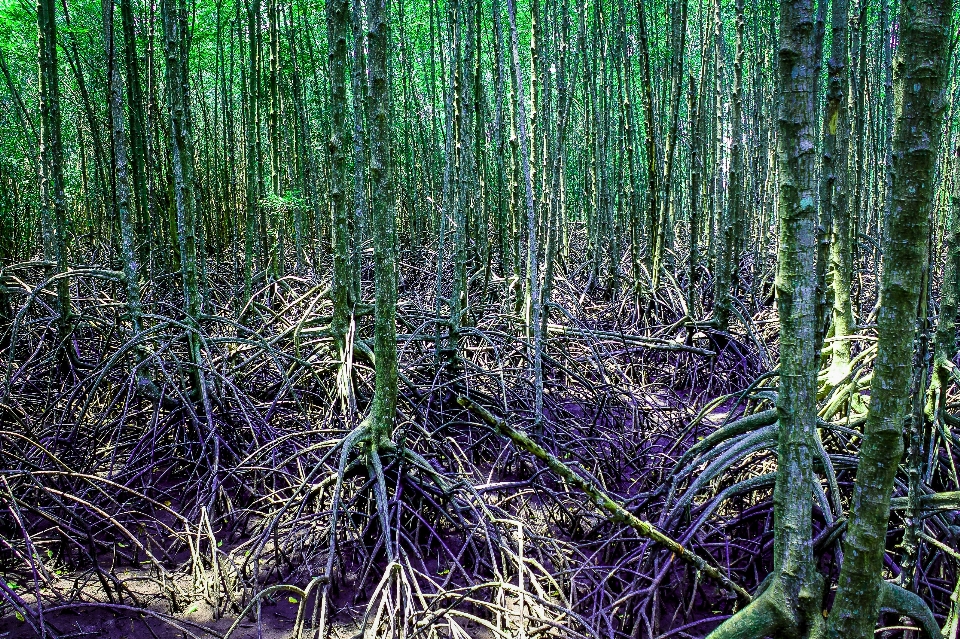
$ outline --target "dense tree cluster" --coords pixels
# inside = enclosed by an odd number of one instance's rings
[[[960,296],[959,38],[952,0],[635,0],[37,0],[0,0],[0,612],[0,632],[66,638],[72,613],[97,627],[115,615],[156,636],[262,636],[265,625],[293,637],[764,637],[868,639],[878,632],[955,638],[960,627],[960,509],[957,315]],[[291,619],[265,612],[288,602]]]

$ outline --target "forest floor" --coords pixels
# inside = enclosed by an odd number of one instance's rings
[[[437,365],[432,278],[402,280],[398,322],[401,383],[394,451],[382,458],[387,500],[381,503],[362,451],[340,450],[372,394],[373,372],[362,344],[353,350],[358,417],[346,417],[336,396],[336,363],[324,327],[331,310],[325,289],[308,277],[289,277],[258,293],[245,329],[230,317],[231,288],[211,269],[211,308],[201,327],[210,398],[206,405],[186,400],[185,333],[173,318],[154,313],[137,361],[117,319],[116,286],[93,278],[75,283],[74,365],[56,369],[50,310],[25,284],[14,345],[8,349],[2,416],[26,435],[0,431],[4,478],[1,567],[7,587],[0,636],[56,636],[69,638],[314,637],[318,626],[334,637],[395,636],[434,638],[701,636],[736,609],[736,597],[592,504],[591,499],[457,401],[466,396],[519,431],[535,432],[529,355],[507,282],[492,280],[459,339],[456,362]],[[681,294],[668,288],[644,312],[625,295],[584,294],[583,274],[560,277],[545,360],[544,430],[537,439],[569,472],[604,492],[636,517],[649,521],[751,591],[769,570],[773,455],[766,412],[771,406],[770,369],[777,356],[775,312],[759,304],[727,333],[690,321]],[[760,427],[705,455],[699,444],[716,429],[748,414],[760,420]],[[175,294],[158,288],[145,291],[150,307],[176,309]],[[373,335],[368,315],[357,316],[358,342]],[[838,480],[847,487],[853,474],[838,456]],[[145,370],[159,391],[145,392],[140,384]],[[816,529],[828,529],[821,512]]]

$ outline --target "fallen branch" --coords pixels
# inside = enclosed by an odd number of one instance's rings
[[[639,519],[592,482],[580,476],[533,440],[525,433],[514,428],[465,396],[457,395],[457,403],[476,415],[503,435],[510,438],[515,444],[529,452],[542,461],[568,483],[586,493],[592,500],[596,506],[610,513],[613,520],[631,527],[644,537],[667,548],[682,559],[718,582],[725,588],[735,593],[746,603],[752,601],[751,595],[702,558],[683,547],[680,543],[664,534],[649,522]]]
[[[677,351],[694,353],[706,357],[715,357],[716,353],[711,350],[700,348],[669,340],[600,330],[588,330],[550,323],[547,327],[548,334],[567,335],[584,338],[592,338],[600,340],[611,340],[641,345],[654,350]]]

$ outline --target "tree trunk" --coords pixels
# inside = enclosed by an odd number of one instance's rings
[[[67,242],[68,224],[66,208],[63,163],[64,154],[61,129],[61,113],[57,53],[58,49],[55,4],[55,0],[38,0],[39,61],[39,82],[41,121],[40,150],[43,166],[41,186],[43,208],[49,233],[47,258],[55,263],[56,274],[65,274],[68,269],[68,246]],[[64,276],[57,280],[58,337],[64,342],[69,336],[71,329],[71,308],[69,279]]]
[[[826,279],[828,258],[832,268],[834,298],[833,305],[834,337],[842,338],[833,343],[834,363],[845,367],[850,361],[850,342],[842,339],[849,334],[852,322],[849,299],[850,270],[846,267],[851,264],[844,257],[844,247],[849,248],[850,234],[846,187],[847,165],[847,150],[849,129],[847,104],[849,88],[849,79],[847,38],[848,0],[834,0],[832,4],[831,26],[832,32],[831,56],[828,62],[828,90],[823,125],[823,156],[820,189],[820,215],[817,272],[818,304],[817,349],[821,347],[826,329],[828,289]]]
[[[520,163],[524,185],[524,198],[527,216],[527,239],[528,287],[531,303],[528,324],[530,328],[533,348],[533,371],[535,391],[535,425],[538,429],[542,422],[542,341],[539,281],[537,225],[530,157],[530,144],[526,123],[525,103],[523,73],[520,63],[517,33],[515,0],[507,0],[511,48],[513,85],[515,97],[515,120],[517,124]]]
[[[114,7],[113,0],[104,0],[102,9],[104,41],[108,66],[109,108],[111,122],[115,185],[115,199],[120,229],[120,256],[126,282],[126,296],[132,336],[136,337],[141,331],[141,308],[139,286],[139,266],[137,262],[135,250],[135,230],[130,208],[130,186],[128,178],[128,166],[126,128],[123,116],[122,82],[116,51],[116,42],[114,36]]]
[[[333,225],[332,233],[334,262],[332,284],[333,314],[331,324],[331,332],[341,367],[338,373],[338,387],[347,406],[352,407],[352,383],[349,364],[352,354],[348,349],[347,338],[350,320],[353,310],[350,240],[346,194],[347,180],[346,153],[352,139],[349,125],[346,118],[347,100],[345,75],[347,68],[347,26],[349,7],[348,0],[329,0],[326,4],[331,131],[328,147],[330,158],[330,179],[329,194]]]
[[[130,153],[130,163],[135,209],[134,221],[136,242],[141,242],[143,247],[139,254],[138,260],[141,264],[150,256],[151,246],[149,238],[150,211],[148,202],[147,175],[148,166],[144,102],[139,61],[137,54],[135,29],[132,5],[132,0],[120,0],[120,7],[124,44],[124,64],[126,72],[126,92],[129,123]]]
[[[649,272],[653,271],[655,246],[658,242],[657,236],[661,230],[657,223],[657,213],[659,209],[659,199],[660,185],[657,172],[659,164],[657,156],[655,138],[655,109],[650,65],[649,38],[644,3],[637,2],[638,33],[641,74],[641,98],[645,121],[644,141],[647,169],[646,215],[644,222],[647,238],[647,244],[644,255],[644,264]],[[634,229],[634,239],[638,243],[640,236],[640,229]]]
[[[933,194],[933,176],[941,133],[942,93],[947,65],[948,31],[952,14],[952,0],[913,0],[901,5],[900,40],[894,63],[895,99],[895,124],[893,144],[893,205],[885,218],[884,265],[880,293],[882,301],[878,317],[878,348],[871,391],[869,416],[865,426],[844,549],[844,558],[835,603],[828,620],[831,637],[863,639],[873,636],[880,605],[884,543],[894,479],[903,450],[902,431],[909,404],[916,316],[928,246],[928,221]]]
[[[260,174],[258,125],[259,119],[259,48],[257,35],[259,27],[257,19],[259,0],[251,0],[247,7],[247,21],[249,64],[246,76],[246,105],[244,125],[245,153],[245,187],[246,195],[244,245],[244,304],[249,303],[252,295],[253,278],[260,199]]]
[[[375,306],[375,341],[374,346],[376,382],[371,415],[371,441],[375,447],[389,441],[392,435],[397,399],[397,345],[396,322],[397,280],[396,265],[396,228],[391,149],[391,99],[388,77],[388,26],[386,18],[386,0],[367,0],[366,7],[368,31],[367,39],[369,75],[370,125],[370,174],[372,190],[371,215],[374,254]]]
[[[161,6],[165,44],[165,60],[168,110],[170,127],[170,141],[178,239],[179,243],[186,325],[190,328],[187,333],[193,390],[198,400],[202,387],[200,369],[200,342],[195,330],[200,313],[201,304],[197,263],[197,238],[195,216],[195,196],[194,151],[188,77],[188,39],[186,31],[186,14],[183,0],[163,0]]]
[[[779,187],[780,243],[776,281],[777,305],[780,321],[780,385],[777,403],[779,423],[778,463],[774,495],[774,568],[769,586],[750,604],[711,633],[710,639],[747,638],[767,636],[821,636],[824,623],[822,612],[823,577],[817,572],[812,550],[813,459],[816,452],[816,382],[818,362],[814,348],[816,256],[817,249],[815,195],[816,144],[814,123],[815,39],[812,0],[783,0],[780,5],[779,95]]]
[[[359,302],[361,298],[360,280],[361,262],[360,244],[366,229],[369,202],[368,191],[369,138],[367,128],[371,116],[368,95],[368,80],[367,57],[364,52],[364,45],[362,7],[360,0],[353,0],[351,25],[352,35],[351,62],[351,80],[354,130],[353,135],[353,158],[354,162],[353,205],[348,221],[353,239],[352,270],[353,279],[352,284],[354,299]]]
[[[277,0],[267,0],[268,30],[268,70],[269,96],[268,135],[270,146],[270,193],[275,199],[283,196],[281,160],[282,134],[280,123],[279,38],[279,13],[277,9]],[[270,208],[271,215],[269,220],[271,247],[269,258],[270,274],[275,278],[283,277],[285,270],[285,208],[276,201]]]
[[[723,331],[727,330],[732,309],[732,289],[739,267],[739,252],[737,248],[741,240],[742,232],[744,164],[744,157],[742,141],[742,118],[744,10],[743,0],[736,0],[736,48],[734,62],[734,81],[731,99],[731,129],[730,168],[727,181],[726,211],[721,226],[720,253],[716,270],[716,293],[715,318],[717,328]]]
[[[666,261],[668,269],[672,264],[669,253],[673,248],[673,219],[675,202],[673,188],[673,176],[679,127],[679,121],[684,63],[688,0],[680,0],[680,19],[674,18],[675,30],[673,43],[677,48],[673,53],[670,96],[670,127],[667,134],[664,156],[663,182],[661,186],[661,195],[659,203],[659,217],[655,236],[656,244],[654,251],[654,264],[652,276],[654,290],[659,287],[660,270]],[[742,11],[739,11],[738,27],[741,54],[737,57],[742,63]]]

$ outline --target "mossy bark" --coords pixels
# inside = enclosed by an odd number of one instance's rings
[[[62,137],[61,114],[57,55],[58,51],[55,0],[39,0],[37,5],[39,44],[39,84],[41,127],[40,135],[41,177],[41,204],[43,208],[45,257],[54,262],[57,273],[65,273],[68,268],[67,229],[68,223],[66,208],[63,163],[64,153]],[[69,278],[63,277],[57,281],[58,335],[64,341],[70,333],[71,313]]]
[[[818,258],[817,266],[818,306],[817,346],[822,345],[831,308],[828,304],[830,287],[834,291],[832,313],[836,336],[845,336],[849,333],[852,317],[850,298],[851,263],[849,259],[850,228],[846,194],[847,152],[849,137],[849,127],[847,103],[849,87],[847,24],[849,9],[847,0],[833,0],[831,21],[832,35],[831,55],[828,64],[828,89],[823,121],[823,154],[820,190],[820,210]],[[841,366],[850,364],[850,345],[848,341],[838,341],[833,344],[834,363]],[[830,286],[827,281],[827,264],[832,266]]]
[[[328,145],[330,160],[330,181],[329,196],[332,215],[333,265],[332,289],[333,309],[331,333],[341,368],[338,378],[338,385],[349,406],[352,396],[348,362],[351,354],[346,343],[354,301],[352,293],[352,261],[350,251],[350,234],[346,196],[347,180],[346,153],[351,141],[350,126],[346,119],[347,100],[345,75],[347,68],[347,24],[349,17],[349,5],[347,0],[329,0],[326,4],[326,15],[330,93],[330,125],[331,133]]]
[[[813,0],[785,0],[780,4],[779,117],[779,179],[780,241],[776,287],[781,336],[780,386],[777,404],[779,427],[778,462],[774,498],[774,563],[771,583],[756,600],[714,631],[710,639],[769,635],[797,637],[822,635],[824,620],[822,614],[823,577],[816,570],[812,543],[813,465],[817,453],[816,428],[816,383],[818,360],[814,344],[816,321],[816,270],[817,244],[815,196],[816,134],[812,115],[815,111],[816,60]]]
[[[125,277],[127,305],[132,334],[136,336],[141,330],[141,304],[139,286],[139,268],[135,251],[135,227],[130,205],[131,192],[128,174],[128,165],[126,124],[123,115],[123,88],[116,50],[116,40],[114,36],[114,9],[113,0],[103,0],[103,30],[108,64],[109,108],[112,137],[115,192],[114,199],[120,227],[120,249],[123,272]]]
[[[943,92],[952,5],[952,0],[911,0],[901,4],[901,38],[894,63],[895,98],[895,122],[893,148],[893,205],[886,217],[883,276],[881,282],[881,305],[878,315],[878,349],[871,392],[870,410],[864,433],[844,547],[844,556],[835,603],[829,619],[830,637],[872,638],[881,600],[881,572],[893,483],[903,450],[903,424],[909,405],[916,317],[928,247],[929,219],[943,107]]]
[[[818,360],[814,346],[815,310],[816,211],[814,206],[816,149],[813,115],[815,111],[816,56],[812,1],[781,2],[779,77],[781,86],[778,146],[779,176],[780,244],[776,282],[777,301],[781,330],[781,382],[777,405],[780,427],[777,477],[774,495],[775,522],[774,574],[780,585],[770,587],[772,595],[781,592],[790,617],[797,619],[799,627],[811,626],[822,620],[819,599],[822,580],[815,567],[812,552],[813,459],[816,455],[816,379]]]
[[[200,340],[195,330],[201,309],[197,257],[197,238],[195,214],[196,199],[195,188],[194,148],[189,90],[188,44],[186,11],[183,0],[163,0],[161,8],[165,46],[165,61],[172,173],[176,214],[177,235],[179,242],[184,304],[187,325],[190,329],[187,334],[194,398],[200,398],[202,382],[199,370],[200,358]]]
[[[370,174],[372,190],[371,215],[374,253],[375,307],[375,339],[374,344],[376,383],[371,415],[371,441],[374,446],[379,446],[389,441],[392,434],[398,392],[396,318],[397,285],[396,274],[396,222],[392,174],[390,110],[391,98],[388,80],[388,24],[386,18],[386,0],[371,0],[366,3],[370,111]]]
[[[947,252],[943,274],[939,316],[934,337],[934,361],[931,382],[927,395],[926,418],[931,421],[938,419],[938,411],[945,406],[946,392],[953,370],[951,363],[957,352],[957,337],[956,320],[960,298],[960,197],[954,195],[950,200],[947,223],[949,227],[945,237]]]

